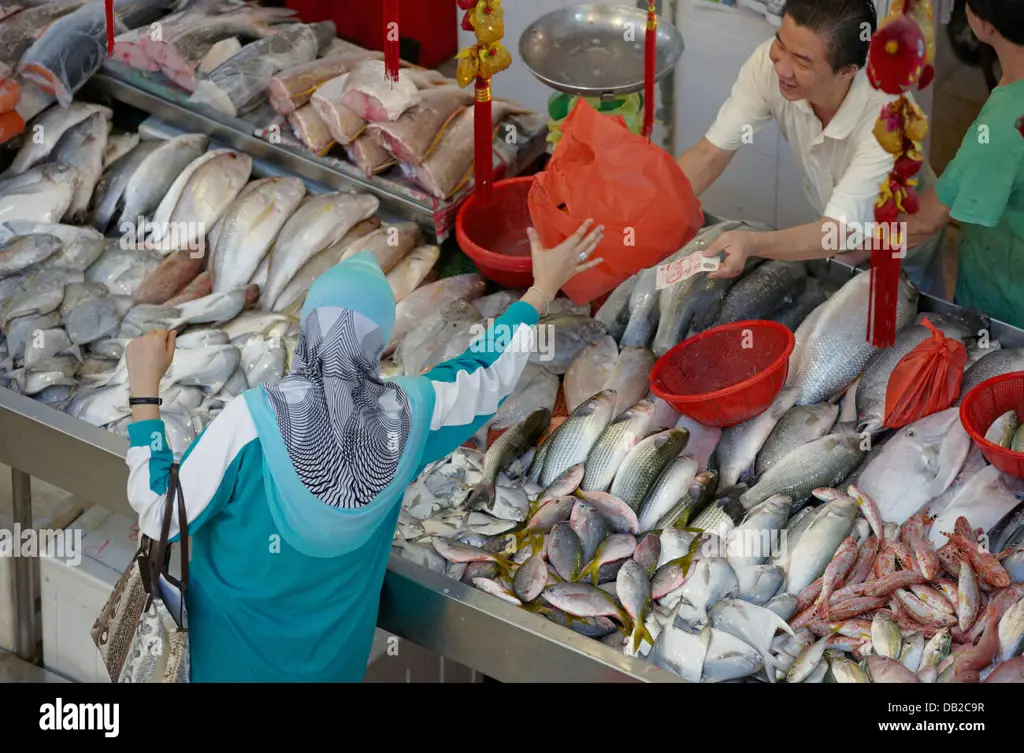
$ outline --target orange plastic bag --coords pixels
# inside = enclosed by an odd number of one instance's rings
[[[959,396],[967,354],[965,346],[957,340],[946,337],[925,318],[920,323],[931,331],[932,337],[921,343],[898,363],[889,379],[886,395],[886,413],[884,427],[892,429],[900,428],[915,421],[948,408],[954,403]]]
[[[545,171],[536,176],[529,195],[529,206],[532,222],[546,248],[561,243],[589,218],[605,226],[604,239],[591,258],[604,258],[602,264],[575,277],[562,289],[576,305],[583,305],[614,289],[617,285],[640,270],[655,265],[688,243],[703,225],[702,207],[672,154],[629,131],[622,116],[603,115],[581,98],[562,125],[562,136]]]

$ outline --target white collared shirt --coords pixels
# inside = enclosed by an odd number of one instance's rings
[[[744,138],[757,132],[772,118],[776,121],[781,133],[791,146],[796,161],[806,177],[805,190],[811,206],[821,215],[845,223],[869,223],[874,221],[874,207],[882,183],[893,169],[895,159],[881,147],[872,131],[884,105],[897,98],[872,88],[863,69],[858,72],[843,104],[825,129],[807,100],[792,102],[783,97],[769,53],[773,40],[768,40],[759,47],[743,66],[731,93],[706,135],[710,142],[721,149],[735,152],[744,142]],[[934,182],[934,174],[926,163],[919,175],[919,195]]]

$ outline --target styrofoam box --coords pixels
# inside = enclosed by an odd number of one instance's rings
[[[81,529],[82,533],[81,545],[83,551],[79,565],[75,568],[68,559],[50,558],[41,560],[41,608],[43,628],[43,664],[51,671],[77,682],[111,682],[93,640],[90,631],[97,616],[109,597],[118,579],[130,563],[139,546],[137,521],[110,511],[101,506],[93,506],[84,512],[67,530]],[[180,578],[179,550],[176,545],[172,551],[170,572],[173,577]]]
[[[43,529],[55,530],[64,528],[82,513],[84,506],[70,494],[35,481],[32,485],[32,504],[33,526],[36,530]],[[0,556],[0,650],[11,652],[16,651],[16,609],[14,589],[15,583],[14,559]],[[40,592],[40,568],[37,559],[32,568],[33,592],[38,596]],[[13,532],[13,518],[8,512],[0,510],[0,528]],[[36,644],[42,639],[42,632],[37,619]],[[37,615],[39,608],[37,600]]]

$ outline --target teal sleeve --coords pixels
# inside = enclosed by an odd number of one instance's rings
[[[960,222],[992,228],[999,224],[1014,192],[1021,180],[1024,163],[1024,140],[1015,132],[1009,137],[1001,133],[995,133],[988,137],[989,131],[978,131],[983,126],[975,124],[968,131],[955,158],[946,168],[935,185],[936,197],[949,208],[951,217]]]
[[[539,321],[539,313],[530,305],[521,301],[513,304],[460,356],[440,364],[423,376],[435,393],[435,402],[440,404],[435,411],[423,458],[426,464],[446,456],[463,444],[487,423],[514,390],[531,353],[509,349],[515,331],[522,325],[533,326]]]

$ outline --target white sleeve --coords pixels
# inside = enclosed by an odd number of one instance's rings
[[[775,76],[769,55],[772,39],[759,46],[743,66],[732,89],[729,99],[722,105],[715,121],[705,135],[706,139],[721,150],[732,151],[739,149],[745,136],[758,132],[773,116],[767,97],[767,86],[776,85],[772,80]]]
[[[234,484],[236,469],[235,461],[246,446],[259,436],[244,399],[236,397],[189,447],[180,464],[179,475],[188,523],[193,523],[213,502],[218,506],[225,504]],[[139,531],[153,539],[159,539],[163,520],[164,506],[173,457],[162,420],[149,420],[128,425],[131,445],[125,458],[129,471],[127,494],[130,505],[139,516]],[[170,536],[176,536],[179,531],[177,513],[171,517]]]

